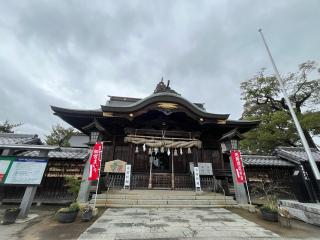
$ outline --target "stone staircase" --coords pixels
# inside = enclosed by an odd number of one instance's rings
[[[97,199],[96,206],[99,207],[157,207],[155,208],[164,207],[228,207],[236,206],[237,202],[230,196],[224,196],[223,194],[211,192],[203,192],[197,193],[193,191],[182,191],[160,190],[111,190],[106,193],[98,194]],[[94,200],[94,195],[90,203],[93,204]]]

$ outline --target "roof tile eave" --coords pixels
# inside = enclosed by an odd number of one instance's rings
[[[224,119],[224,120],[228,119],[228,118],[230,114],[218,114],[210,113],[201,108],[195,104],[177,94],[165,92],[166,93],[160,92],[162,93],[156,93],[149,96],[131,104],[124,106],[113,106],[101,105],[102,110],[105,111],[124,112],[128,112],[135,111],[155,102],[160,101],[172,100],[174,99],[178,101],[176,102],[186,106],[191,111],[195,112],[199,115],[204,117],[211,118]],[[167,97],[168,99],[164,98]]]

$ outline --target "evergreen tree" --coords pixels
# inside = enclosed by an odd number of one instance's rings
[[[49,135],[45,136],[45,142],[49,145],[57,145],[61,147],[70,147],[69,140],[71,137],[75,132],[76,131],[72,128],[65,128],[58,124],[52,127],[52,133]]]

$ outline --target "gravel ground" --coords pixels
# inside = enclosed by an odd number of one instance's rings
[[[292,227],[291,228],[287,228],[280,226],[280,224],[276,222],[269,222],[262,219],[259,213],[251,213],[244,209],[232,208],[228,209],[235,213],[248,220],[252,221],[265,228],[279,235],[284,238],[303,239],[320,239],[320,227],[315,226],[313,225],[307,224],[298,220],[291,220]]]

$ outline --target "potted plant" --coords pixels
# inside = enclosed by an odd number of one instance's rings
[[[260,206],[260,210],[262,218],[268,221],[278,222],[278,210],[277,201],[275,197],[273,196],[269,196],[271,197],[267,197],[267,203],[263,204],[261,208]]]
[[[17,218],[20,212],[20,208],[8,208],[10,209],[6,209],[4,214],[2,224],[10,224],[15,223],[15,221]]]
[[[278,218],[280,225],[284,227],[291,228],[291,216],[289,212],[286,208],[280,207],[279,206],[278,213]]]
[[[70,204],[70,206],[65,208],[62,208],[58,210],[55,216],[58,221],[62,223],[69,223],[74,222],[78,214],[79,210],[80,209],[79,204],[74,202],[75,203]]]
[[[76,218],[78,214],[80,207],[78,203],[76,201],[77,195],[79,191],[81,182],[78,178],[72,177],[65,177],[65,182],[66,182],[65,186],[68,187],[68,192],[73,195],[72,196],[73,202],[71,203],[69,207],[62,208],[58,210],[55,216],[55,217],[59,222],[64,223],[69,223],[75,221]]]

